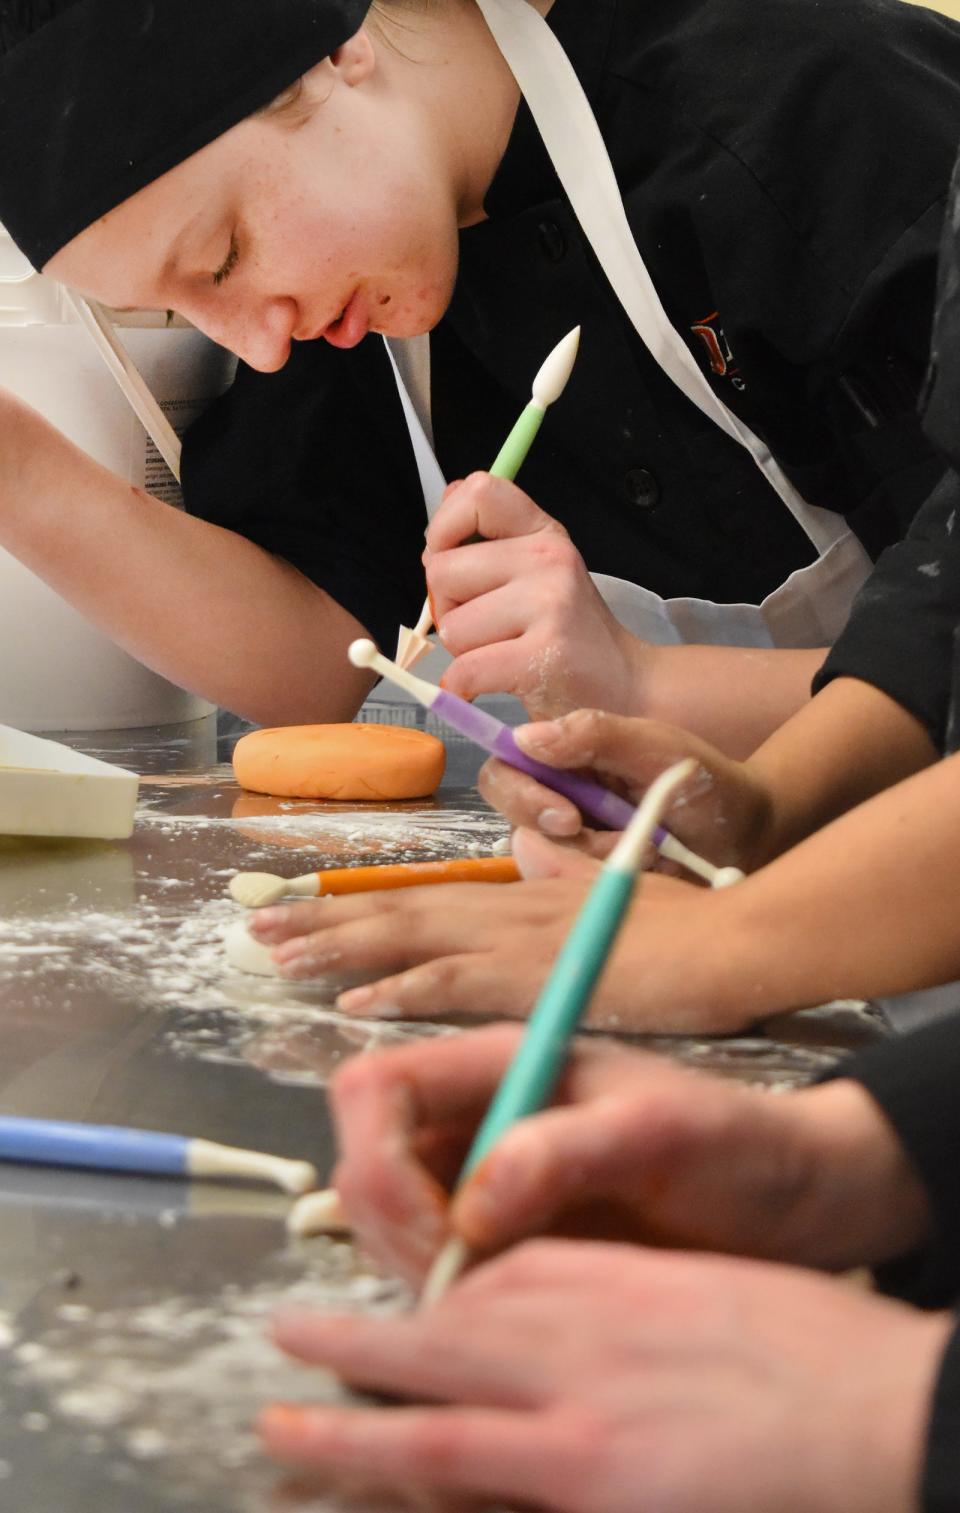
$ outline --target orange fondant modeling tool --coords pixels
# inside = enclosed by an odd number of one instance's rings
[[[310,873],[292,879],[256,872],[236,874],[228,887],[235,901],[249,908],[263,907],[277,902],[285,896],[312,897],[457,882],[507,883],[517,881],[520,875],[512,856],[491,856],[447,860],[346,868]]]

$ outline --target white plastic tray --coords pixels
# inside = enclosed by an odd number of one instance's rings
[[[111,839],[125,839],[132,833],[139,781],[137,774],[80,754],[63,745],[0,725],[0,834]]]

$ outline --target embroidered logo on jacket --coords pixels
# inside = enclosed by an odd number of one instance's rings
[[[722,326],[718,324],[719,312],[715,311],[703,320],[692,325],[691,330],[704,344],[712,372],[719,377],[727,378],[740,393],[746,390],[746,384],[740,373],[731,349]]]

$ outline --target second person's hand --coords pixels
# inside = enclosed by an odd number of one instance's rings
[[[733,865],[749,871],[767,859],[770,798],[761,781],[742,763],[728,757],[695,734],[656,722],[610,714],[594,709],[581,709],[555,720],[520,727],[514,735],[525,754],[556,768],[590,773],[598,782],[637,803],[656,776],[687,756],[699,762],[699,772],[685,784],[663,822],[683,842],[718,865]],[[611,844],[610,833],[591,829],[574,804],[525,773],[491,758],[480,772],[479,787],[483,796],[515,825],[537,829],[553,839],[571,842],[597,857],[607,854]]]
[[[560,865],[547,858],[543,870],[553,874],[507,885],[459,884],[369,893],[256,910],[248,927],[258,940],[272,948],[282,976],[295,980],[348,976],[367,983],[339,995],[338,1009],[363,1016],[403,1018],[526,1017],[589,891],[594,864],[575,854],[576,875],[566,875],[563,853],[551,848]],[[747,936],[751,916],[738,907],[745,883],[719,893],[670,878],[651,876],[632,905],[591,1004],[589,1022],[595,1026],[643,1032],[726,1033],[742,1028],[782,1005],[763,997],[763,982],[750,966]],[[691,940],[704,943],[691,955]]]
[[[490,1254],[537,1234],[549,1233],[713,1250],[835,1269],[890,1260],[921,1244],[930,1223],[926,1193],[888,1121],[860,1083],[844,1080],[781,1097],[683,1068],[659,1056],[590,1041],[577,1041],[551,1107],[508,1130],[448,1206],[448,1195],[478,1124],[519,1041],[519,1032],[500,1026],[350,1060],[331,1085],[340,1159],[334,1181],[363,1241],[382,1263],[418,1282],[444,1237],[453,1229],[476,1254]]]

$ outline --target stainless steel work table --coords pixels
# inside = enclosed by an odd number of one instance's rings
[[[318,990],[223,973],[218,944],[224,922],[238,911],[224,896],[228,876],[240,868],[293,873],[351,861],[400,860],[488,849],[504,829],[472,790],[479,755],[462,741],[449,741],[448,772],[436,802],[399,806],[285,804],[240,794],[211,722],[182,728],[71,738],[75,746],[141,772],[143,780],[136,832],[129,843],[100,845],[0,841],[0,1112],[167,1129],[314,1160],[326,1174],[333,1152],[322,1087],[343,1057],[444,1027],[356,1023],[334,1014]],[[263,1513],[276,1507],[281,1474],[261,1460],[249,1430],[251,1416],[265,1399],[317,1397],[333,1389],[325,1380],[282,1360],[263,1337],[264,1320],[282,1303],[367,1307],[392,1306],[398,1290],[364,1272],[348,1244],[330,1239],[291,1243],[283,1225],[290,1201],[265,1189],[179,1183],[6,1165],[0,1174],[0,1509],[26,1513],[150,1513],[173,1509]],[[778,1022],[764,1035],[726,1042],[658,1042],[675,1055],[735,1075],[785,1085],[813,1076],[837,1051],[880,1033],[870,1015],[842,1007]],[[410,706],[368,706],[367,716],[425,722]]]

